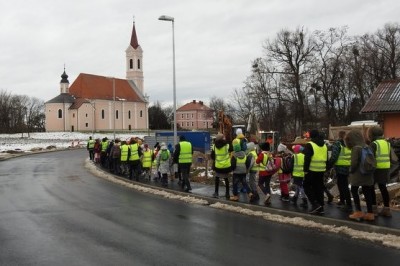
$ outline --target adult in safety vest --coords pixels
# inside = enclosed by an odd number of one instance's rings
[[[109,145],[109,142],[107,137],[104,137],[102,140],[101,144],[100,161],[102,167],[106,167],[107,159],[107,149]]]
[[[333,144],[332,149],[331,156],[328,162],[329,168],[334,166],[339,194],[339,200],[338,204],[341,209],[345,211],[351,212],[353,208],[352,207],[352,203],[349,186],[348,178],[349,174],[349,170],[351,162],[351,150],[345,145],[344,140],[346,133],[345,131],[340,131],[338,134],[338,140]]]
[[[178,163],[179,172],[181,173],[182,177],[182,183],[181,188],[187,192],[191,192],[192,189],[191,186],[189,178],[191,165],[192,163],[192,157],[193,151],[192,144],[188,141],[186,140],[185,136],[181,135],[179,143],[176,146],[176,148],[174,152],[174,157],[173,161]]]
[[[130,151],[130,155],[128,159],[129,169],[129,179],[131,180],[136,179],[134,180],[139,181],[139,177],[141,173],[141,163],[140,159],[142,155],[142,150],[139,144],[136,140],[137,139],[132,137],[130,140],[129,147]]]
[[[121,144],[121,148],[120,146],[121,152],[121,170],[123,175],[127,175],[129,172],[128,159],[130,156],[130,151],[129,146],[126,141],[122,141]]]
[[[87,149],[89,153],[89,157],[91,161],[92,160],[93,162],[94,158],[94,150],[95,140],[92,139],[92,136],[90,136],[88,141],[87,144]]]
[[[389,194],[387,188],[387,184],[390,178],[390,174],[391,160],[396,161],[395,155],[392,151],[392,148],[389,142],[384,139],[383,133],[383,129],[378,126],[374,126],[368,129],[368,137],[371,142],[370,146],[374,152],[377,164],[376,165],[376,169],[373,174],[374,178],[374,188],[376,183],[377,184],[382,196],[383,204],[384,206],[378,214],[375,189],[373,189],[372,198],[372,204],[373,212],[382,216],[387,217],[391,217],[391,213],[389,205],[390,201]]]
[[[328,157],[328,150],[322,135],[318,130],[315,129],[310,131],[310,136],[311,140],[305,145],[304,152],[304,170],[305,174],[304,183],[303,183],[305,192],[311,205],[311,209],[308,213],[315,214],[324,214],[324,174],[326,170],[327,163]]]
[[[214,143],[212,147],[211,156],[212,161],[213,159],[213,166],[215,174],[215,190],[213,195],[214,199],[219,197],[219,189],[220,181],[222,178],[225,182],[225,186],[226,190],[225,195],[226,199],[230,199],[229,176],[231,172],[230,149],[230,145],[226,140],[223,134],[217,134]]]

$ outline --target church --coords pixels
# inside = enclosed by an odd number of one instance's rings
[[[135,21],[133,25],[130,43],[128,47],[125,51],[126,57],[126,79],[122,79],[85,73],[80,73],[74,82],[69,87],[69,80],[64,68],[60,83],[60,94],[54,98],[45,103],[45,126],[47,132],[72,132],[77,131],[82,132],[86,131],[91,132],[103,131],[108,132],[116,131],[147,130],[149,125],[148,114],[148,100],[144,93],[143,58],[143,51],[138,42],[135,26]]]

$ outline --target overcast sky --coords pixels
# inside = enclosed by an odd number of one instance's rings
[[[59,84],[64,65],[71,85],[80,73],[84,73],[125,78],[125,51],[130,41],[133,19],[135,15],[136,29],[139,43],[144,51],[143,65],[145,93],[150,96],[150,102],[159,101],[164,104],[172,104],[172,27],[170,22],[157,20],[161,14],[175,17],[176,82],[178,106],[194,99],[208,102],[212,96],[231,98],[234,89],[242,87],[246,77],[250,75],[252,59],[263,56],[262,44],[267,39],[274,39],[278,31],[284,28],[294,30],[299,26],[304,26],[308,31],[323,30],[333,27],[349,26],[349,34],[356,35],[374,32],[389,22],[399,22],[400,0],[337,0],[333,1],[317,0],[68,0],[0,0],[0,90],[5,90],[13,94],[33,96],[47,101],[59,94]]]

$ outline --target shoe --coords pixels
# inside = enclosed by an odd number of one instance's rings
[[[289,202],[290,200],[288,196],[282,196],[281,199],[281,201],[285,202]]]
[[[240,198],[236,195],[234,195],[230,197],[229,200],[234,201],[238,201],[239,199]]]
[[[312,209],[309,211],[309,214],[316,214],[320,212],[322,209],[323,211],[323,207],[320,205],[313,205]]]
[[[356,211],[354,212],[350,215],[349,216],[350,219],[354,220],[361,221],[362,218],[363,220],[364,214],[362,211]]]
[[[271,195],[270,194],[266,194],[265,197],[264,205],[265,204],[266,205],[270,205],[271,203]]]
[[[389,217],[391,217],[392,216],[390,207],[383,207],[383,208],[379,213],[380,216]]]
[[[248,197],[250,201],[251,201],[253,197],[253,193],[251,191],[249,194],[248,192]]]
[[[192,190],[188,188],[183,191],[186,191],[184,192],[191,193]]]
[[[211,196],[214,198],[219,198],[219,197],[218,193],[215,193]]]
[[[363,217],[364,220],[367,221],[373,221],[375,220],[375,216],[374,213],[366,213]]]

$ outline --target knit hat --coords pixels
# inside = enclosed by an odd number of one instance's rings
[[[320,136],[318,135],[320,135],[318,130],[317,129],[313,129],[312,131],[311,129],[309,136],[310,134],[310,138],[316,138]]]
[[[224,137],[224,135],[220,133],[217,134],[215,139],[218,140],[222,140]]]
[[[259,145],[261,149],[261,150],[265,151],[269,151],[270,149],[270,144],[268,142],[264,142]]]
[[[243,134],[241,127],[240,129],[239,127],[236,131],[236,135]]]
[[[292,148],[293,152],[297,154],[298,153],[302,151],[303,150],[303,146],[296,144],[298,145],[293,145]]]
[[[252,151],[255,150],[255,146],[254,142],[250,142],[246,144],[247,148],[248,151]]]

